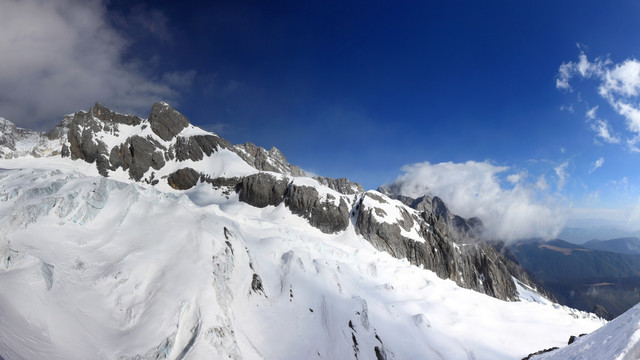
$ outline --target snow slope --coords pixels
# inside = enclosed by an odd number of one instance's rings
[[[592,333],[579,338],[572,344],[559,350],[537,356],[533,358],[537,360],[584,359],[582,360],[599,359],[632,360],[640,359],[640,305],[636,305],[626,312]]]
[[[259,209],[237,201],[237,195],[228,195],[204,183],[182,193],[97,176],[95,167],[80,161],[54,158],[0,160],[0,357],[7,359],[191,359],[515,359],[544,348],[564,345],[570,335],[594,331],[604,323],[600,318],[538,299],[530,289],[519,288],[523,302],[505,302],[458,286],[454,283],[375,249],[351,228],[329,236],[310,226],[306,220],[292,214],[283,204]]]

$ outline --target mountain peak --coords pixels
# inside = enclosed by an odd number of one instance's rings
[[[141,123],[142,119],[136,116],[132,115],[125,115],[117,113],[102,105],[97,102],[90,108],[89,113],[92,116],[104,122],[110,122],[123,124],[128,125],[137,125]]]
[[[184,129],[191,124],[189,119],[168,104],[163,102],[160,102],[153,104],[149,117],[149,123],[153,132],[165,141],[170,141]]]

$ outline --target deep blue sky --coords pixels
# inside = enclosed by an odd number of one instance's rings
[[[138,58],[157,56],[157,72],[191,68],[197,72],[193,87],[182,94],[177,106],[198,125],[211,126],[234,143],[250,141],[265,147],[278,146],[292,162],[317,173],[329,176],[347,176],[372,187],[394,179],[403,163],[487,160],[509,165],[540,158],[558,159],[562,148],[578,151],[593,144],[581,120],[559,109],[568,99],[554,87],[559,64],[578,58],[577,42],[586,45],[590,54],[624,58],[638,55],[640,44],[638,40],[640,2],[620,2],[613,6],[602,2],[568,1],[490,1],[486,2],[436,1],[399,5],[394,2],[220,2],[149,2],[144,6],[165,13],[170,40],[130,35],[136,41],[127,55]],[[113,1],[109,10],[126,15],[137,9],[128,1]]]
[[[427,1],[417,2],[363,1],[338,2],[316,1],[146,1],[102,0],[53,2],[30,0],[18,2],[0,1],[0,56],[0,115],[24,125],[52,126],[62,115],[99,101],[121,111],[133,111],[145,116],[154,100],[167,100],[199,126],[217,132],[234,143],[252,142],[267,148],[276,146],[295,164],[318,175],[349,178],[373,189],[407,172],[405,165],[419,163],[431,178],[441,178],[428,171],[448,171],[438,184],[429,183],[430,188],[446,187],[448,178],[475,167],[469,161],[490,165],[484,185],[495,182],[497,197],[527,189],[526,201],[543,206],[559,202],[585,217],[620,217],[640,223],[639,156],[635,139],[639,134],[611,100],[597,93],[607,74],[628,59],[640,58],[640,1]],[[577,64],[581,54],[600,72],[581,73]],[[568,87],[557,86],[561,64],[569,64]],[[595,125],[604,123],[612,136],[606,141]],[[638,92],[620,98],[637,108]],[[631,85],[640,74],[624,73]],[[448,161],[461,166],[432,167]],[[593,118],[586,114],[597,105]],[[482,179],[481,172],[468,179]]]

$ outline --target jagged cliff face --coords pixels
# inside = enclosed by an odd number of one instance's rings
[[[276,147],[268,151],[250,143],[235,146],[217,135],[197,128],[183,115],[165,103],[157,103],[152,106],[148,119],[118,114],[98,104],[87,111],[66,116],[56,128],[46,134],[16,128],[9,122],[0,122],[2,157],[22,155],[15,144],[30,138],[28,144],[36,144],[30,153],[35,156],[60,154],[64,157],[94,163],[98,172],[105,177],[127,177],[140,183],[186,191],[200,184],[209,184],[215,188],[222,188],[229,194],[236,192],[240,201],[261,208],[283,204],[293,213],[324,233],[338,233],[351,227],[377,249],[433,271],[440,277],[453,280],[459,285],[504,300],[517,300],[517,292],[512,276],[533,287],[537,286],[534,279],[495,246],[478,241],[483,229],[480,219],[464,219],[451,212],[440,198],[427,196],[417,199],[395,196],[390,188],[368,191],[346,179],[308,178],[301,169],[288,163],[283,154]]]

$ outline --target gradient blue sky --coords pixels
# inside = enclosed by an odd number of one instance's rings
[[[456,196],[467,191],[469,196],[450,201],[462,215],[471,215],[501,197],[522,195],[531,206],[570,208],[574,218],[621,218],[633,229],[640,223],[640,154],[634,148],[638,133],[613,100],[598,93],[608,74],[625,61],[640,58],[640,1],[426,1],[422,2],[230,1],[78,1],[0,0],[0,65],[0,79],[0,115],[26,127],[50,128],[65,113],[89,108],[95,100],[117,109],[146,115],[153,100],[165,100],[173,104],[195,124],[217,132],[234,143],[250,141],[267,148],[277,146],[291,162],[322,176],[347,177],[371,189],[399,178],[414,191],[417,183]],[[479,182],[467,188],[449,187],[451,177]],[[488,189],[494,192],[479,204],[467,208],[464,202],[483,197],[476,192]],[[628,104],[638,107],[638,92],[616,94]],[[582,54],[597,72],[581,73],[578,66]],[[567,69],[566,84],[559,84],[561,64]],[[624,74],[633,88],[634,71]],[[420,183],[425,175],[437,180]]]

